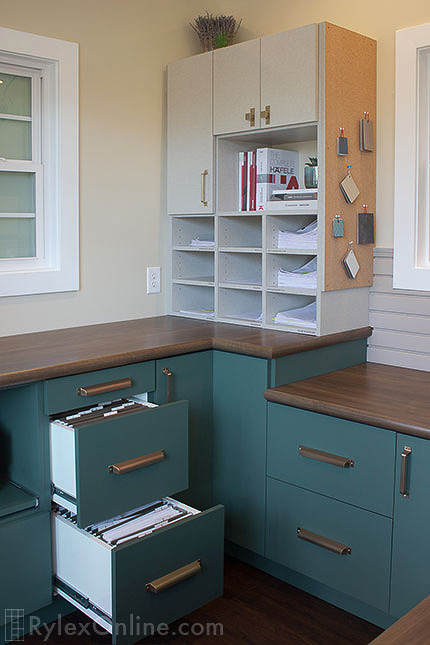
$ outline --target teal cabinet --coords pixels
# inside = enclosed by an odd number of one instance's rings
[[[52,589],[50,517],[50,513],[38,511],[25,511],[10,518],[5,518],[0,524],[0,625],[8,621],[5,611],[9,609],[17,609],[22,610],[27,614],[47,605],[52,602]]]
[[[394,496],[394,519],[392,565],[391,600],[390,613],[397,618],[403,615],[430,593],[430,558],[429,554],[430,538],[430,441],[398,433],[397,438],[396,469],[396,480]],[[402,453],[409,453],[405,448],[411,448],[410,454],[404,457],[406,464],[404,485],[408,496],[401,495],[402,481]]]
[[[268,478],[267,526],[267,543],[266,556],[272,560],[383,611],[388,613],[392,520],[382,516],[276,480]],[[339,544],[350,550],[339,553]]]
[[[212,409],[212,388],[213,382],[212,359],[212,350],[171,357],[156,361],[156,389],[154,401],[160,404],[166,403],[168,399],[169,380],[171,401],[188,400],[189,474],[188,489],[175,497],[186,503],[201,509],[208,508],[212,505],[212,463],[213,438]],[[163,372],[166,367],[172,376]]]
[[[264,554],[265,528],[266,461],[266,404],[263,394],[268,382],[268,361],[258,358],[218,351],[214,351],[214,381],[213,385],[214,403],[214,502],[224,504],[226,514],[226,539],[259,554]]]
[[[393,497],[395,448],[396,438],[394,432],[285,405],[268,403],[268,475],[272,477],[387,516],[392,518],[393,510]],[[347,461],[347,466],[343,467],[344,461]]]

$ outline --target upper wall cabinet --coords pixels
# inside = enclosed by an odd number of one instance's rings
[[[226,48],[215,50],[214,55],[214,134],[221,134],[231,132],[252,130],[260,127],[260,116],[259,112],[260,100],[260,39],[255,39]]]
[[[212,98],[212,53],[205,53],[172,63],[168,67],[168,107],[167,120],[168,136],[167,177],[168,186],[167,197],[167,209],[169,214],[197,214],[214,212],[213,189],[214,178],[213,173]]]
[[[318,29],[316,23],[305,26],[214,51],[214,134],[247,131],[261,128],[316,121],[318,116]]]
[[[263,114],[261,120],[261,127],[270,126],[275,126],[316,121],[318,117],[318,27],[315,23],[307,26],[275,34],[261,38],[261,110]]]

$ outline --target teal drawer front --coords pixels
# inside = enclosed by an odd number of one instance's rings
[[[117,515],[150,502],[157,498],[176,493],[188,488],[188,410],[186,401],[180,401],[171,404],[135,412],[122,416],[112,416],[105,420],[91,423],[72,429],[51,424],[51,472],[54,485],[60,490],[60,505],[62,491],[70,498],[75,497],[78,526],[82,527]],[[131,471],[124,462],[139,459],[139,466]]]
[[[115,549],[113,553],[113,625],[130,624],[130,618],[155,625],[162,623],[168,624],[221,595],[223,590],[224,511],[223,506],[217,506],[160,531],[138,542]],[[198,560],[200,561],[201,571],[195,575],[174,585],[159,593],[146,592],[145,585]],[[114,642],[121,645],[136,642],[136,636],[118,634]]]
[[[123,366],[60,378],[44,381],[44,405],[46,414],[52,414],[93,405],[99,402],[108,401],[155,390],[155,361],[150,361],[141,363]]]
[[[158,502],[174,506],[188,516],[164,526],[147,535],[139,535],[134,539],[106,544],[102,534],[94,536],[78,529],[71,519],[59,513],[53,513],[54,583],[60,594],[112,633],[113,643],[122,644],[139,642],[143,636],[151,633],[143,630],[157,627],[160,623],[170,623],[223,594],[224,508],[217,506],[201,513],[170,498]],[[136,527],[130,527],[131,534]],[[131,518],[130,525],[136,520]],[[124,532],[124,521],[121,526]]]
[[[388,612],[389,592],[392,519],[390,519],[308,491],[268,478],[267,521],[267,538],[266,557],[381,610]],[[298,538],[297,528],[304,530],[350,547],[351,554],[340,555],[322,547]]]
[[[393,432],[284,405],[268,403],[268,462],[267,473],[271,477],[309,489],[348,503],[392,517],[393,511],[393,495],[396,434]],[[316,459],[317,455],[307,452],[307,448],[354,461],[353,467],[342,467]],[[299,446],[304,448],[299,453]]]
[[[10,522],[3,521],[0,525],[0,548],[1,552],[0,573],[0,625],[8,621],[4,610],[23,609],[25,614],[34,611],[51,603],[52,599],[51,545],[50,534],[50,514],[46,512],[37,512],[26,517],[22,515]]]

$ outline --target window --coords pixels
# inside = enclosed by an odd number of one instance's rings
[[[395,141],[396,145],[395,158],[395,224],[394,247],[394,288],[400,288],[430,291],[430,24],[399,30],[396,35],[396,120]]]
[[[74,290],[79,288],[78,238],[78,135],[77,44],[0,28],[0,296],[6,296]]]

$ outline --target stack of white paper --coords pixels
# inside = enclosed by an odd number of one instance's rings
[[[262,320],[262,312],[256,311],[250,311],[252,312],[247,312],[228,316],[228,317],[235,318],[241,320],[247,320],[255,322],[261,322]]]
[[[302,266],[290,271],[280,268],[278,274],[278,287],[297,287],[316,288],[317,282],[317,258],[315,257]]]
[[[201,317],[203,318],[214,317],[214,310],[212,309],[197,308],[195,309],[180,309],[179,313]]]
[[[317,250],[317,220],[314,220],[308,225],[294,232],[288,231],[279,231],[278,236],[278,248],[307,249]]]
[[[191,246],[204,247],[210,248],[214,247],[214,243],[215,244],[213,240],[201,240],[198,238],[194,238],[191,242]]]
[[[302,307],[279,312],[274,316],[273,320],[275,324],[282,324],[286,325],[293,324],[302,327],[312,329],[315,327],[316,317],[316,303],[315,301],[303,307]]]

